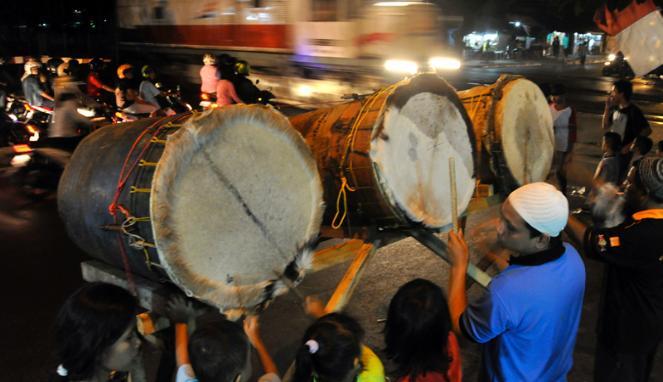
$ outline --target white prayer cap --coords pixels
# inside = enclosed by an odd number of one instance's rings
[[[522,186],[511,193],[507,199],[524,221],[537,230],[552,237],[557,237],[567,224],[569,210],[568,201],[562,193],[550,184],[542,182],[537,182]]]

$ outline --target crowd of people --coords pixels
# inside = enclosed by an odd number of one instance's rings
[[[74,58],[66,62],[59,59],[51,59],[44,65],[36,59],[29,59],[24,65],[24,73],[20,79],[20,86],[28,104],[53,114],[49,136],[56,137],[76,136],[82,127],[89,128],[92,123],[76,111],[78,107],[84,106],[95,108],[102,106],[123,112],[133,116],[168,115],[176,114],[172,102],[167,96],[168,92],[161,87],[156,69],[148,64],[139,68],[129,64],[122,64],[117,67],[114,76],[110,76],[110,63],[98,58],[94,58],[84,65]],[[201,92],[214,101],[217,107],[239,103],[257,103],[261,92],[248,78],[250,69],[247,62],[224,54],[218,59],[210,54],[206,54],[203,59],[203,66],[200,72]]]
[[[651,129],[639,108],[631,103],[632,85],[627,81],[616,81],[606,102],[603,121],[603,156],[596,170],[589,205],[592,219],[589,223],[570,212],[567,196],[567,168],[577,135],[576,111],[567,104],[565,88],[557,85],[551,93],[550,110],[554,120],[555,148],[553,167],[559,187],[543,182],[529,183],[511,192],[501,206],[497,232],[499,244],[511,253],[508,261],[478,298],[468,299],[466,277],[470,253],[462,230],[449,232],[448,247],[451,263],[446,294],[439,285],[419,278],[402,285],[390,301],[384,329],[384,354],[394,368],[386,370],[377,353],[364,344],[364,330],[355,319],[344,313],[326,311],[321,301],[307,297],[304,308],[314,320],[304,333],[293,356],[293,367],[280,373],[261,338],[258,316],[245,317],[242,324],[230,321],[218,312],[196,310],[186,298],[173,297],[167,311],[174,330],[176,363],[173,373],[177,382],[236,382],[252,380],[251,349],[256,349],[264,371],[256,380],[263,381],[327,382],[334,381],[380,382],[391,374],[397,382],[457,382],[463,379],[459,337],[482,345],[481,381],[565,381],[573,366],[573,355],[585,298],[586,274],[584,258],[605,262],[606,270],[598,322],[594,375],[595,382],[648,381],[659,344],[663,338],[663,242],[657,239],[663,230],[663,142],[658,142],[656,156],[652,152]],[[53,378],[65,381],[101,381],[123,380],[138,357],[141,341],[134,318],[139,309],[135,298],[122,288],[102,283],[88,283],[65,301],[56,320],[56,349],[59,364]],[[160,92],[148,84],[132,87],[131,67],[118,67],[119,85],[112,89],[97,79],[88,80],[88,87],[94,94],[114,92],[117,103],[152,101]],[[234,86],[215,65],[214,57],[205,56],[201,76],[201,92],[216,96],[219,106],[241,101]],[[141,71],[146,81],[154,82],[155,72],[147,66]],[[34,90],[32,98],[45,103],[49,98]],[[26,79],[38,73],[29,66]],[[613,193],[600,193],[608,185]],[[25,86],[34,87],[33,79]]]

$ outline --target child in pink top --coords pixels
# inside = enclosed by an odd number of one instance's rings
[[[222,106],[231,105],[234,103],[244,103],[238,96],[235,90],[234,85],[229,81],[224,79],[220,79],[217,84],[216,91],[217,100],[216,102],[218,106]]]
[[[219,79],[217,68],[215,65],[215,60],[213,56],[209,54],[206,54],[203,59],[204,65],[200,71],[201,83],[201,92],[206,93],[215,93],[217,89],[217,83]]]

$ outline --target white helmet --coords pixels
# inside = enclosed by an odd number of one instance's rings
[[[203,63],[206,65],[214,65],[216,61],[216,60],[212,54],[208,53],[203,56]]]
[[[35,68],[40,68],[41,66],[41,64],[39,62],[30,60],[32,61],[29,61],[24,64],[24,69],[26,73],[30,74],[32,69]]]

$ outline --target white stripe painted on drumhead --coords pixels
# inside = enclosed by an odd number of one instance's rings
[[[468,127],[459,109],[447,96],[426,92],[413,95],[400,110],[393,105],[386,110],[384,120],[384,130],[372,141],[371,156],[377,167],[377,173],[387,196],[410,220],[421,223],[430,228],[440,228],[451,223],[451,209],[449,173],[449,157],[455,157],[458,198],[458,206],[460,213],[467,207],[474,191],[475,181],[473,177],[474,165]]]
[[[169,137],[164,152],[156,169],[152,186],[151,213],[155,240],[161,261],[173,281],[196,297],[223,309],[254,306],[286,290],[282,282],[275,285],[276,290],[267,294],[265,290],[293,261],[302,266],[310,262],[309,243],[318,236],[323,208],[322,188],[315,162],[303,139],[280,113],[264,106],[231,106],[217,109],[192,118],[180,129]]]

